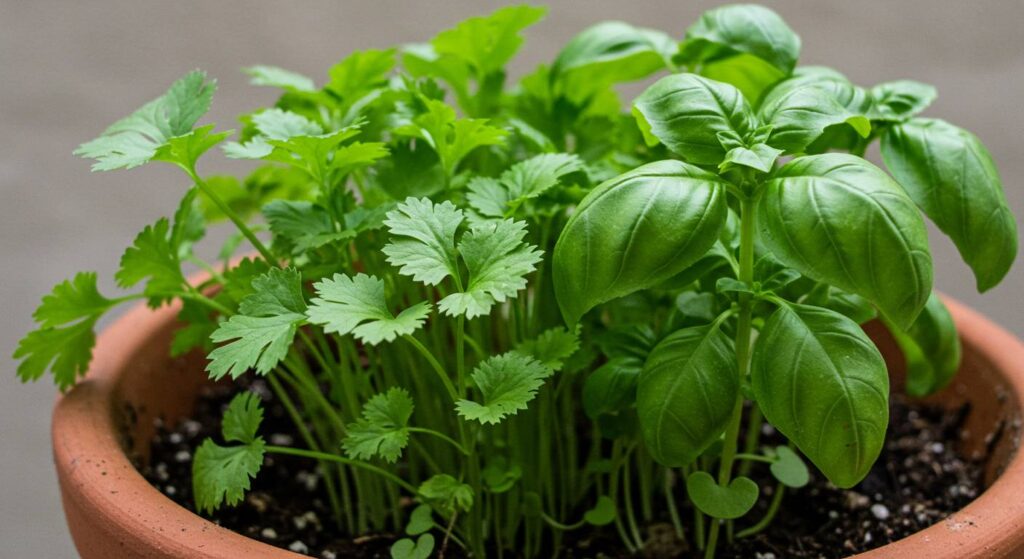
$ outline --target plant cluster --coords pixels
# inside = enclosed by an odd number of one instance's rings
[[[679,39],[617,21],[598,24],[575,36],[555,58],[508,87],[505,67],[523,43],[522,31],[543,17],[544,9],[513,5],[463,22],[420,45],[354,52],[330,69],[326,84],[268,65],[247,68],[254,84],[282,90],[276,105],[241,115],[238,135],[196,123],[208,110],[216,85],[198,70],[76,151],[103,171],[160,162],[176,165],[192,183],[173,216],[146,227],[125,252],[115,278],[120,287],[141,289],[113,299],[99,293],[93,272],[57,285],[34,314],[40,328],[28,334],[15,352],[24,381],[51,372],[60,389],[70,388],[88,368],[97,319],[121,302],[143,299],[153,308],[176,301],[182,321],[169,352],[206,351],[210,378],[263,375],[302,435],[297,447],[272,446],[260,436],[261,400],[252,391],[239,394],[225,411],[221,440],[205,440],[194,456],[195,505],[203,513],[240,502],[268,453],[318,460],[337,525],[351,535],[375,531],[405,532],[392,549],[393,557],[413,558],[457,545],[476,557],[514,552],[530,558],[555,553],[569,530],[610,524],[632,552],[645,546],[640,526],[665,509],[678,535],[712,558],[722,539],[743,538],[767,527],[788,488],[805,485],[810,475],[803,456],[837,487],[851,487],[864,477],[881,450],[888,421],[889,380],[886,365],[859,325],[877,317],[887,323],[908,358],[908,391],[922,396],[945,386],[959,366],[960,348],[952,318],[932,289],[932,265],[922,212],[953,240],[984,291],[999,283],[1015,259],[1017,235],[994,163],[977,137],[947,122],[916,116],[936,98],[933,87],[907,80],[861,88],[829,68],[797,66],[801,40],[773,11],[752,4],[709,10]],[[245,178],[200,174],[196,163],[214,147],[256,165]],[[226,219],[237,229],[210,264],[193,250],[208,226]],[[763,493],[748,473],[763,466],[777,479],[766,517],[745,519]],[[624,112],[617,84],[660,75]],[[759,439],[766,421],[790,444],[766,448]],[[869,145],[879,139],[888,174],[862,157]],[[205,270],[199,282],[189,282],[182,266]]]

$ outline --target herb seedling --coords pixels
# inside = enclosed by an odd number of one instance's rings
[[[194,453],[195,508],[205,514],[240,503],[268,453],[316,460],[338,529],[353,536],[377,530],[404,534],[390,549],[395,558],[421,558],[455,545],[476,557],[513,551],[529,558],[555,554],[567,531],[611,526],[631,553],[645,547],[641,527],[665,503],[677,535],[713,558],[723,537],[742,538],[764,530],[783,504],[784,487],[803,487],[811,474],[801,455],[839,488],[861,481],[880,452],[888,420],[888,375],[880,354],[858,325],[877,316],[887,323],[907,356],[909,392],[926,395],[947,384],[959,365],[960,346],[949,313],[932,291],[932,267],[922,212],[953,239],[984,292],[1002,280],[1016,256],[1016,227],[991,158],[976,137],[952,124],[917,116],[936,96],[930,86],[902,80],[863,90],[829,68],[797,66],[801,41],[775,13],[759,6],[737,5],[710,10],[678,41],[664,33],[617,22],[601,23],[575,36],[554,59],[507,88],[505,67],[545,10],[517,5],[460,23],[424,44],[355,52],[330,69],[326,84],[273,66],[248,68],[254,84],[282,90],[276,105],[241,115],[238,137],[198,123],[209,107],[216,85],[198,70],[76,151],[102,172],[164,161],[182,170],[191,183],[173,216],[146,227],[125,252],[115,280],[133,293],[113,298],[100,294],[93,272],[56,285],[34,315],[40,327],[24,338],[15,353],[23,381],[51,374],[64,391],[88,370],[97,319],[124,301],[179,305],[181,322],[169,352],[205,351],[210,378],[262,375],[301,435],[296,447],[268,444],[260,434],[264,406],[255,392],[240,392],[224,413],[221,438],[206,440]],[[217,146],[229,157],[254,162],[245,178],[200,174],[197,164]],[[195,250],[210,225],[227,220],[235,229],[212,263]],[[745,519],[762,494],[748,471],[764,466],[778,482],[765,517]],[[623,112],[616,84],[664,73]],[[758,438],[767,420],[790,444],[766,448]],[[683,476],[694,528],[685,528],[675,480]],[[862,157],[877,138],[891,176]],[[187,281],[186,266],[206,272],[198,284]]]

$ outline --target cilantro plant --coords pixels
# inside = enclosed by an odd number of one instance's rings
[[[852,487],[864,477],[881,450],[888,421],[889,380],[884,361],[858,325],[877,317],[887,324],[907,356],[909,393],[922,396],[942,388],[959,368],[960,348],[952,318],[932,289],[932,265],[922,213],[953,239],[984,292],[1004,278],[1016,255],[1016,227],[992,159],[977,137],[951,124],[918,116],[936,97],[931,86],[904,80],[861,89],[830,68],[798,66],[800,39],[773,11],[751,4],[709,10],[680,39],[620,22],[599,23],[574,37],[554,59],[509,86],[505,68],[544,9],[515,5],[461,23],[423,44],[355,52],[330,69],[325,83],[269,65],[248,68],[253,84],[281,90],[276,104],[241,116],[238,134],[198,124],[210,105],[216,84],[197,70],[78,150],[100,172],[164,161],[183,171],[190,185],[173,215],[144,228],[123,256],[114,280],[130,293],[111,298],[98,292],[96,273],[80,273],[45,296],[35,315],[39,328],[25,336],[15,353],[23,381],[50,374],[64,391],[88,370],[97,320],[120,303],[177,304],[181,321],[169,352],[204,351],[211,379],[263,376],[301,436],[295,446],[269,445],[259,432],[264,406],[256,392],[240,392],[224,413],[221,436],[198,447],[193,464],[195,507],[205,515],[240,502],[269,453],[316,460],[338,529],[353,536],[370,532],[402,533],[390,551],[395,558],[422,558],[456,545],[473,555],[551,556],[569,531],[610,526],[632,553],[646,544],[641,526],[666,511],[677,535],[712,558],[723,542],[763,531],[782,506],[786,487],[802,487],[812,475],[803,457],[837,487]],[[215,148],[254,167],[243,178],[199,172]],[[749,473],[765,467],[777,481],[764,518],[745,518],[763,493]],[[194,248],[220,220],[234,228],[212,262]],[[616,85],[656,75],[660,77],[625,110]],[[759,441],[767,420],[789,443],[768,448]],[[888,174],[862,157],[878,139]]]

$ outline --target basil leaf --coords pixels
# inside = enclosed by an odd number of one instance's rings
[[[919,113],[928,107],[937,98],[937,91],[933,86],[910,80],[901,80],[879,84],[872,88],[870,94],[874,101],[874,111],[872,118],[878,120],[903,121]]]
[[[666,160],[645,165],[603,183],[588,194],[568,221],[555,247],[553,259],[553,278],[556,296],[566,322],[573,325],[588,310],[601,303],[659,284],[691,265],[710,249],[725,221],[727,211],[725,183],[715,175],[678,161]]]
[[[698,21],[688,29],[681,50],[680,58],[690,65],[703,64],[702,74],[715,79],[724,79],[740,88],[749,99],[756,100],[762,89],[793,72],[802,46],[800,39],[777,13],[767,8],[755,5],[729,5],[705,12]]]
[[[933,292],[924,309],[910,328],[904,332],[890,324],[890,330],[904,354],[907,369],[906,388],[908,393],[915,396],[924,396],[935,392],[946,386],[958,372],[961,356],[961,345],[955,324],[948,310],[938,296]]]
[[[634,101],[633,113],[649,143],[656,139],[691,163],[702,165],[716,165],[724,160],[727,150],[722,145],[718,136],[720,132],[745,138],[755,129],[756,123],[752,110],[738,89],[730,85],[708,79],[692,74],[676,74],[661,79],[646,90]]]
[[[687,328],[673,333],[656,346],[646,361],[637,389],[637,407],[643,435],[653,458],[664,466],[675,467],[685,466],[695,459],[720,436],[729,420],[739,394],[739,382],[735,352],[731,340],[715,325]]]
[[[584,383],[582,394],[582,404],[587,417],[593,420],[606,413],[615,413],[629,408],[635,403],[636,387],[644,363],[640,359],[629,357],[620,357],[610,361],[591,373]]]
[[[758,216],[764,243],[779,261],[816,281],[828,283],[871,300],[887,317],[903,327],[910,326],[931,293],[932,267],[924,222],[910,199],[888,175],[868,162],[852,155],[834,153],[797,158],[778,170],[766,185]]]
[[[859,114],[846,108],[827,90],[816,85],[803,85],[805,86],[772,91],[767,97],[759,112],[761,121],[772,126],[772,133],[767,143],[790,154],[803,152],[808,146],[822,135],[828,127],[845,123],[850,125],[861,137],[867,137],[871,129],[870,121],[863,114]]]
[[[751,381],[756,400],[768,421],[794,443],[832,483],[842,488],[852,487],[867,474],[882,448],[888,421],[888,375],[881,355],[857,324],[844,316],[826,309],[802,305],[782,306],[766,320],[752,355]]]
[[[571,74],[574,84],[590,89],[596,89],[609,84],[631,81],[643,78],[655,72],[672,67],[670,60],[677,49],[676,42],[665,33],[651,29],[639,28],[620,21],[606,21],[593,26],[576,35],[560,52],[551,67],[551,79],[565,81]]]
[[[886,165],[913,200],[956,245],[962,257],[974,272],[978,292],[984,292],[998,284],[1008,272],[1016,256],[1018,243],[1016,223],[1006,201],[998,171],[988,151],[976,136],[965,130],[940,120],[915,119],[890,128],[882,138],[882,154]]]

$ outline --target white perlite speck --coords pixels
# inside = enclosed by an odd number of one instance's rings
[[[885,505],[876,503],[877,504],[872,505],[870,509],[872,513],[876,518],[880,520],[884,520],[888,519],[890,515],[890,511]]]
[[[296,540],[289,544],[288,549],[296,553],[300,553],[305,554],[309,552],[308,548],[306,544],[300,540]]]

